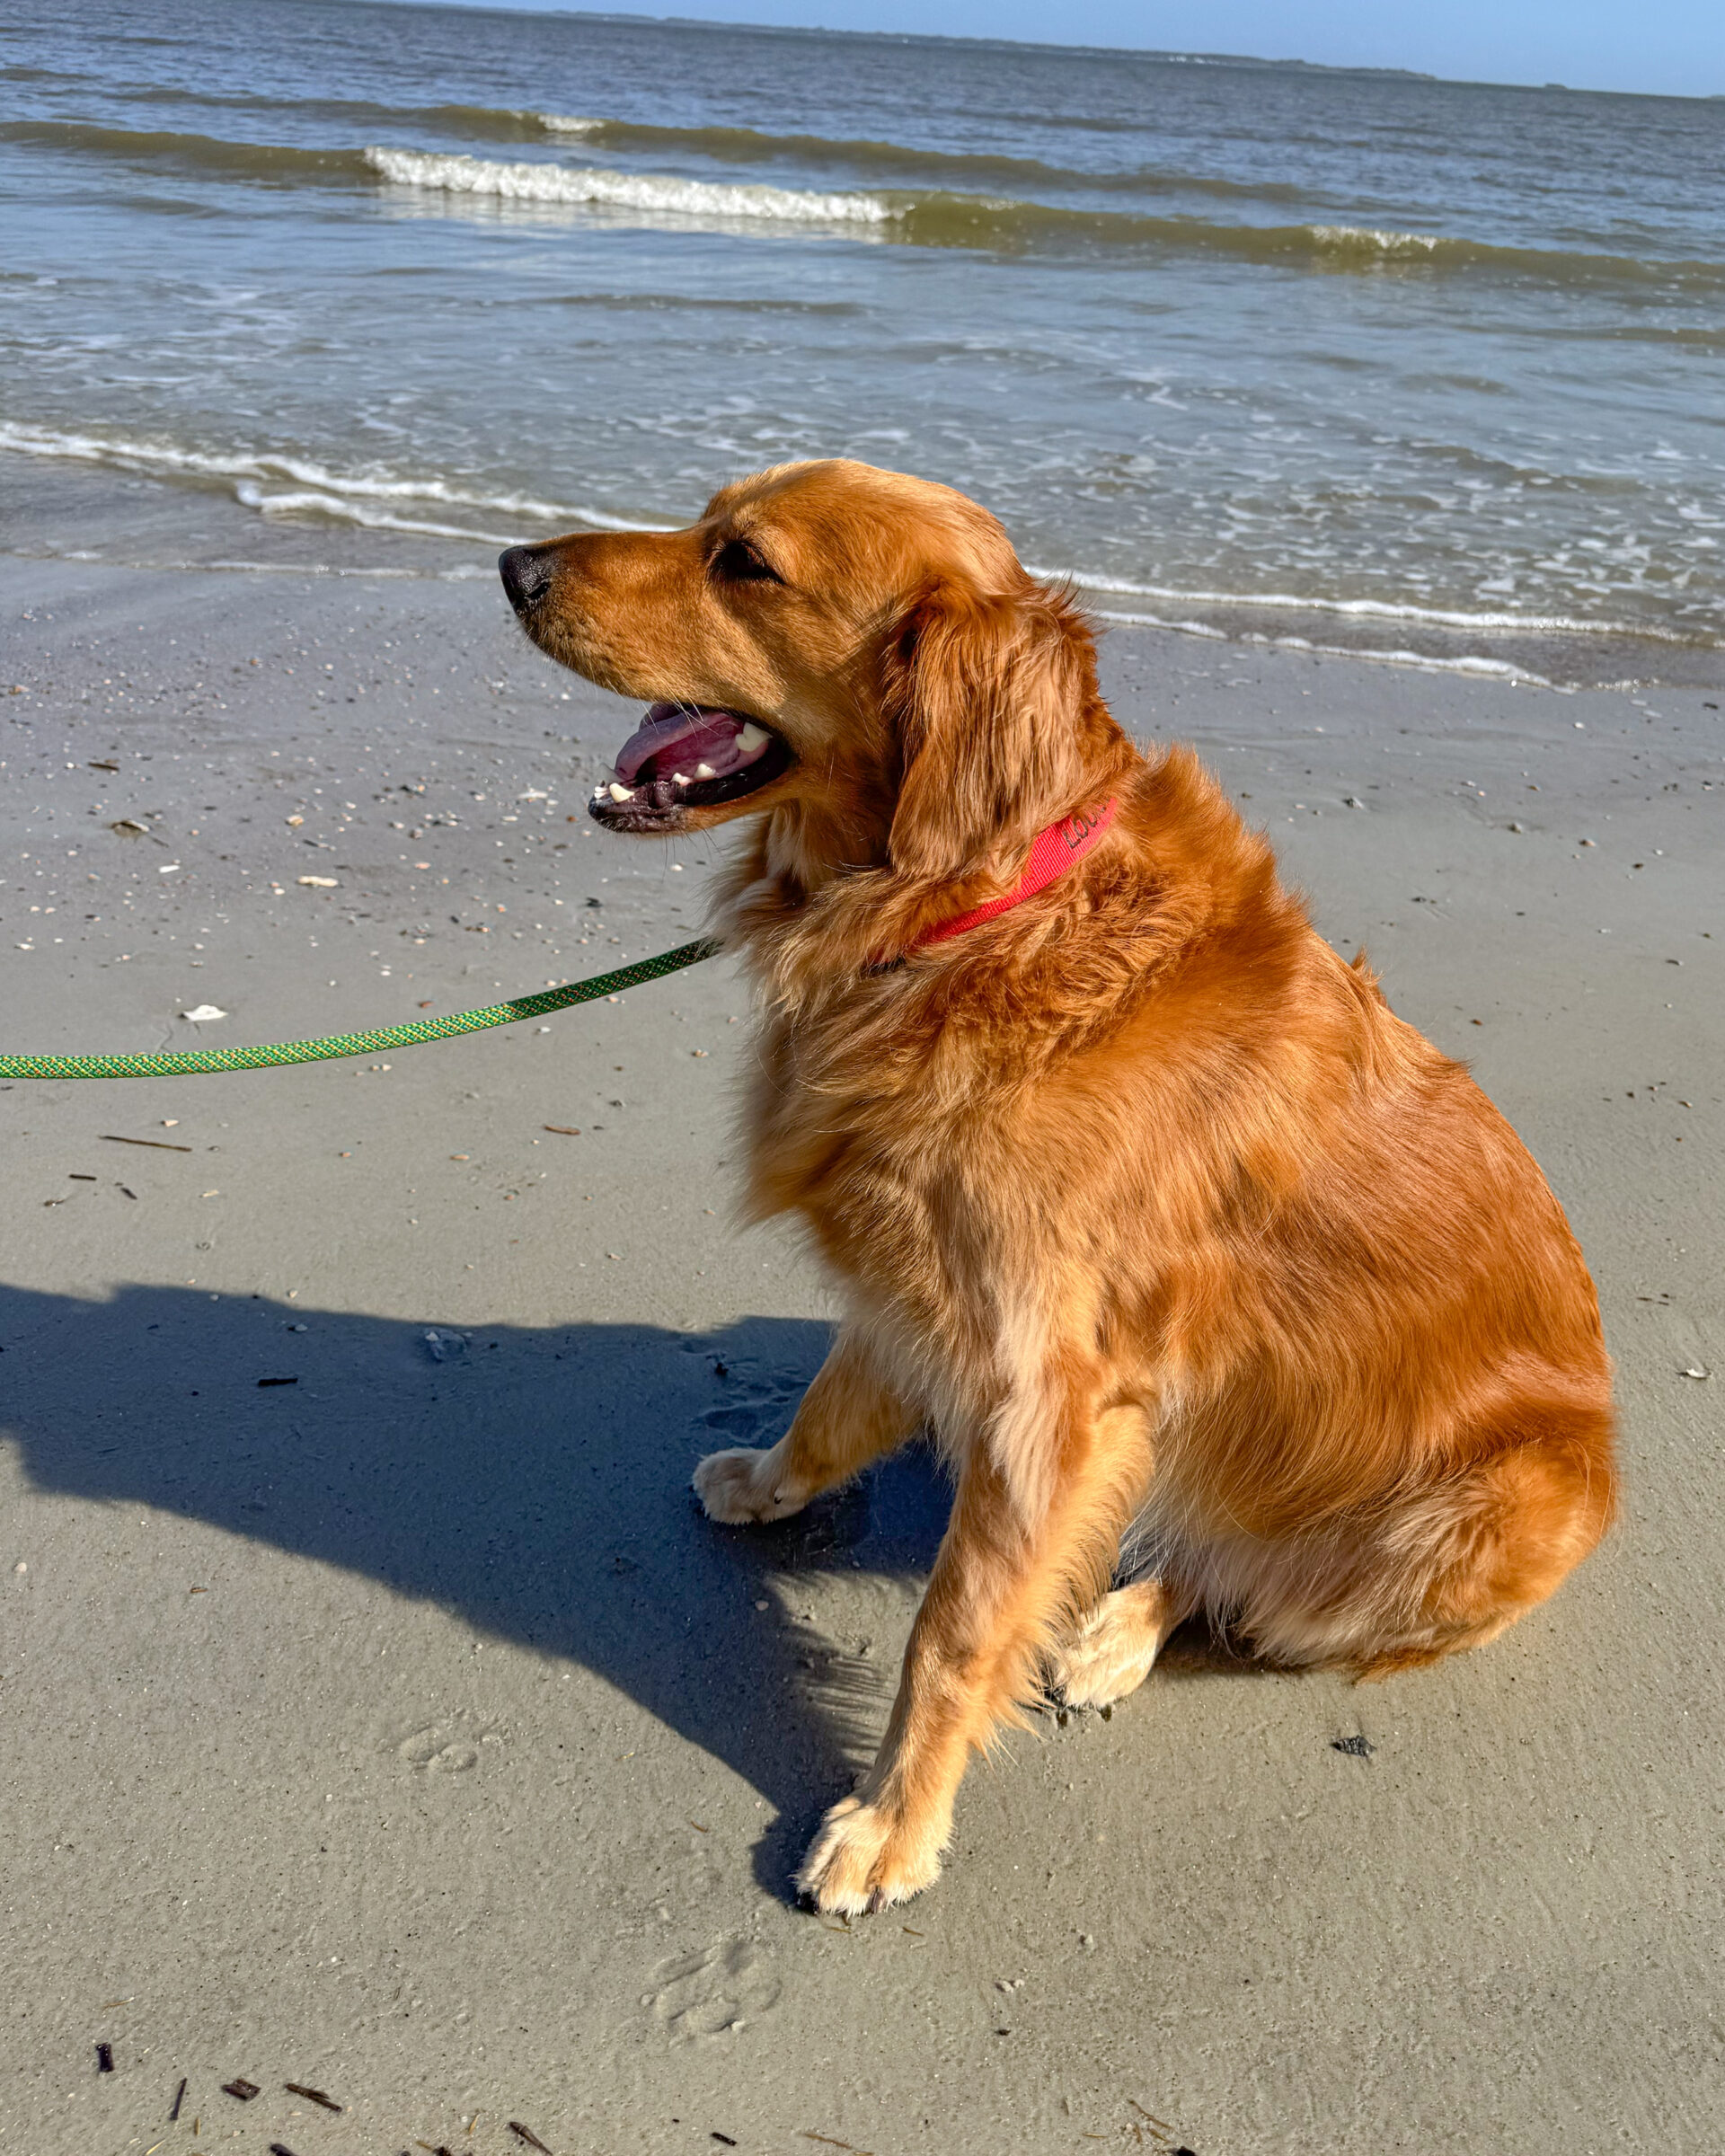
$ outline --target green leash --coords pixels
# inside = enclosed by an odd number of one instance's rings
[[[717,940],[704,938],[592,979],[514,999],[498,1005],[380,1029],[280,1044],[158,1054],[109,1056],[0,1056],[0,1079],[65,1080],[175,1076],[272,1067],[370,1054],[435,1041],[541,1016],[646,983],[715,956],[723,947]]]

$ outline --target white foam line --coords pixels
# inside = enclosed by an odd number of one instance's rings
[[[371,474],[344,474],[294,456],[272,453],[212,455],[159,441],[113,439],[0,420],[0,451],[92,463],[159,477],[187,475],[235,481],[235,492],[244,504],[267,515],[308,506],[387,528],[390,518],[359,515],[356,502],[427,503],[606,530],[661,530],[673,528],[577,505],[507,494],[493,496],[464,491],[438,480],[405,480]],[[396,528],[488,541],[499,535],[469,529],[401,521]],[[286,481],[318,497],[263,492],[263,486]],[[501,544],[520,537],[517,532],[502,535]]]
[[[1369,660],[1438,672],[1458,674],[1547,689],[1561,694],[1571,693],[1548,678],[1505,661],[1476,657],[1444,658],[1410,651],[1323,645],[1298,636],[1270,636],[1257,632],[1234,638],[1211,624],[1171,620],[1153,615],[1116,612],[1094,608],[1095,618],[1125,625],[1144,626],[1217,641],[1250,644],[1340,658]]]
[[[438,155],[372,146],[364,156],[383,179],[398,185],[503,199],[630,209],[697,217],[801,223],[885,225],[899,213],[872,195],[783,190],[759,184],[728,184],[539,163],[501,163],[456,155]]]
[[[261,475],[261,466],[252,458],[214,458],[161,442],[106,441],[93,437],[0,421],[0,450],[145,470],[154,473],[189,473],[218,477]]]
[[[414,569],[397,567],[334,565],[322,562],[255,562],[241,560],[215,560],[208,561],[174,561],[157,565],[169,570],[190,573],[214,572],[288,576],[316,575],[376,579],[431,580],[448,577],[451,571],[428,572]],[[468,576],[493,574],[490,570],[481,571],[469,569],[456,573]]]
[[[1639,641],[1692,641],[1678,632],[1658,628],[1559,615],[1526,615],[1508,612],[1475,613],[1368,599],[1339,599],[1289,594],[1193,590],[1142,584],[1075,569],[1048,569],[1025,564],[1029,574],[1049,580],[1069,581],[1084,589],[1163,600],[1177,605],[1272,608],[1322,613],[1347,617],[1393,620],[1464,630],[1514,631],[1530,634],[1576,633],[1623,636]]]
[[[1449,243],[1442,236],[1376,228],[1312,224],[1305,228],[1317,243],[1333,247],[1347,248],[1363,247],[1387,254],[1429,255]]]
[[[267,517],[316,514],[372,528],[501,545],[510,544],[512,535],[427,520],[405,517],[349,500],[324,491],[309,490],[270,495],[253,483],[242,481],[234,489],[238,501]]]
[[[1095,619],[1129,625],[1146,626],[1213,641],[1230,641],[1225,632],[1213,625],[1195,621],[1172,619],[1142,613],[1128,613],[1096,608],[1089,610]]]

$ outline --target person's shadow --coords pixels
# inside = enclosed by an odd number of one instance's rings
[[[827,1351],[827,1328],[807,1321],[753,1318],[712,1336],[677,1335],[641,1324],[456,1330],[431,1315],[407,1322],[184,1288],[132,1286],[96,1302],[0,1286],[0,1423],[39,1488],[97,1501],[144,1503],[378,1579],[394,1591],[456,1611],[488,1634],[581,1662],[753,1784],[777,1815],[756,1856],[761,1884],[778,1895],[823,1806],[845,1791],[883,1728],[897,1672],[889,1651],[870,1659],[804,1621],[796,1577],[837,1570],[919,1579],[933,1562],[949,1497],[927,1452],[915,1446],[782,1526],[735,1531],[706,1523],[688,1486],[694,1461],[719,1445],[772,1442]]]

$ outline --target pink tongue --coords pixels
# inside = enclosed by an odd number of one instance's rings
[[[731,712],[660,703],[652,706],[641,726],[618,752],[614,764],[623,783],[632,786],[649,762],[658,762],[657,776],[669,777],[678,771],[692,778],[696,763],[707,762],[717,774],[738,763],[737,738],[745,721]]]

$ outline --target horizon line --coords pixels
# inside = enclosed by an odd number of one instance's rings
[[[509,5],[506,0],[340,0],[343,5],[413,5],[520,17],[561,16],[624,24],[756,35],[850,39],[905,44],[932,44],[1114,57],[1128,55],[1177,65],[1287,70],[1538,93],[1555,92],[1571,95],[1651,99],[1681,102],[1725,102],[1725,89],[1710,93],[1597,88],[1557,82],[1508,81],[1487,77],[1452,77],[1420,69],[1361,63],[1310,61],[1295,56],[1278,57],[1147,46],[1076,44],[1048,40],[737,21],[571,4],[560,0],[543,5]]]

